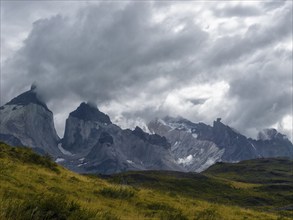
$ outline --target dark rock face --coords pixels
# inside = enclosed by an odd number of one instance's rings
[[[85,103],[81,103],[79,107],[74,111],[69,114],[69,118],[66,120],[66,124],[64,136],[62,140],[62,147],[67,150],[73,153],[79,153],[87,151],[95,145],[98,140],[99,135],[100,136],[104,126],[107,126],[113,124],[110,120],[109,116],[101,112],[97,108]]]
[[[236,132],[231,128],[230,127],[225,125],[218,120],[214,122],[213,127],[212,132],[213,130],[213,138],[209,141],[213,141],[218,147],[222,149],[223,149],[224,147],[225,151],[222,157],[222,160],[227,161],[238,161],[242,160],[251,159],[257,157],[257,153],[256,151],[246,137],[237,132]]]
[[[105,144],[105,143],[110,145],[114,143],[113,140],[113,138],[110,134],[106,132],[102,132],[98,141],[100,144]]]
[[[138,137],[143,140],[152,144],[162,146],[167,149],[168,149],[172,146],[171,145],[164,136],[161,136],[157,134],[150,135],[150,134],[144,132],[141,128],[137,127],[136,127],[134,131],[132,131],[132,134],[136,135]]]
[[[0,140],[12,146],[24,146],[19,139],[13,136],[14,135],[6,134],[0,134]]]
[[[98,108],[96,108],[90,105],[83,102],[80,105],[76,110],[70,113],[70,116],[86,121],[96,121],[107,124],[111,124],[112,123],[110,120],[109,116],[99,111]]]
[[[132,131],[132,135],[133,134],[140,138],[141,139],[146,141],[147,139],[146,134],[141,128],[137,127],[134,127],[136,128]]]
[[[200,140],[212,140],[213,138],[213,127],[205,124],[203,123],[197,123],[199,124],[194,124],[192,128],[192,133],[194,133],[198,135],[197,138]]]
[[[213,131],[214,136],[213,141],[221,148],[225,148],[225,152],[223,156],[223,160],[228,161],[237,160],[237,161],[250,159],[264,157],[292,157],[293,151],[293,146],[291,142],[286,138],[286,136],[280,133],[275,129],[267,129],[262,132],[258,135],[259,139],[258,140],[254,140],[250,138],[246,138],[245,136],[238,133],[228,126],[225,125],[220,122],[214,122]]]
[[[203,123],[193,124],[192,129],[193,133],[197,134],[197,139],[210,141],[216,144],[220,149],[226,150],[222,156],[222,160],[227,161],[235,161],[244,160],[248,159],[255,158],[257,154],[255,150],[251,144],[245,136],[239,133],[230,127],[222,123],[220,118],[213,122],[213,126],[210,126]]]
[[[280,133],[275,129],[265,129],[265,130],[261,132],[258,134],[258,138],[257,140],[249,139],[249,140],[255,147],[260,157],[266,157],[264,158],[275,157],[286,157],[293,158],[293,146],[286,136]]]

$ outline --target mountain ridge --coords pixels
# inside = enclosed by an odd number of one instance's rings
[[[148,125],[150,135],[137,126],[134,130],[123,129],[112,123],[109,116],[101,111],[93,104],[83,102],[73,111],[68,115],[63,138],[59,138],[54,127],[53,114],[39,96],[34,85],[30,90],[21,94],[0,108],[0,140],[5,141],[13,145],[20,145],[32,147],[37,152],[41,154],[49,153],[59,163],[68,168],[77,172],[92,173],[98,172],[103,173],[115,173],[130,170],[142,170],[157,169],[200,172],[219,161],[232,162],[261,157],[293,156],[293,145],[285,136],[273,129],[267,130],[260,134],[258,140],[248,138],[221,122],[220,118],[214,121],[213,126],[202,123],[194,123],[182,117],[173,118],[169,116],[151,121]]]

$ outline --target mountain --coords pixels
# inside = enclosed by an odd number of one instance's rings
[[[128,129],[124,130],[111,122],[110,117],[99,111],[97,107],[82,102],[79,107],[74,111],[70,113],[68,119],[66,120],[65,135],[58,147],[64,154],[58,161],[63,165],[78,172],[87,173],[115,173],[128,170],[146,170],[150,169],[157,170],[177,170],[184,171],[185,169],[178,165],[171,155],[170,150],[170,145],[165,138],[158,135],[151,135],[146,133],[138,127],[133,131]]]
[[[21,94],[4,105],[5,106],[0,107],[0,140],[4,141],[9,144],[21,146],[27,146],[31,147],[36,151],[42,154],[47,153],[55,157],[61,154],[57,147],[59,140],[58,136],[55,129],[53,119],[53,114],[46,105],[36,93],[36,87],[32,86],[30,90]]]
[[[280,133],[275,129],[266,129],[258,133],[258,139],[256,140],[249,140],[255,147],[256,148],[259,155],[266,158],[279,156],[280,157],[288,157],[293,158],[293,148],[292,144],[288,138],[284,135]]]
[[[279,133],[274,129],[268,129],[259,134],[259,139],[255,140],[246,137],[234,129],[222,123],[220,118],[213,122],[213,126],[210,126],[203,123],[194,123],[181,117],[174,118],[172,117],[167,117],[151,121],[148,125],[150,131],[166,137],[171,144],[172,154],[176,160],[190,171],[201,171],[218,161],[233,162],[262,157],[278,157],[282,156],[291,157],[293,156],[293,145],[286,137],[286,136]]]
[[[82,175],[72,172],[53,162],[49,158],[37,155],[31,149],[23,147],[14,148],[0,142],[0,162],[1,166],[0,179],[0,219],[10,220],[49,219],[78,219],[82,220],[93,219],[180,219],[184,220],[193,219],[260,219],[273,220],[280,219],[287,220],[292,219],[292,160],[280,159],[257,159],[234,164],[218,163],[201,174],[169,171],[131,171],[124,173],[109,175]]]
[[[134,130],[123,129],[112,123],[110,117],[98,109],[95,105],[83,102],[73,111],[69,115],[66,121],[64,137],[60,139],[55,131],[52,113],[37,92],[36,86],[32,86],[30,90],[19,95],[0,108],[0,140],[15,146],[27,146],[41,154],[49,154],[59,163],[71,170],[82,173],[100,173],[104,174],[117,173],[130,170],[166,170],[200,172],[219,161],[234,162],[255,158],[268,157],[293,156],[293,145],[286,137],[274,129],[267,129],[261,132],[257,140],[246,137],[227,125],[223,124],[220,119],[215,120],[212,126],[201,123],[194,123],[181,117],[174,118],[168,117],[151,121],[148,125],[148,129],[152,134],[147,133],[137,126]]]
[[[97,140],[97,136],[99,136],[101,132],[102,128],[112,124],[111,120],[110,120],[109,116],[99,111],[97,107],[87,104],[83,102],[76,110],[70,113],[68,118],[66,122],[64,137],[62,140],[62,147],[66,150],[71,152],[75,154],[80,153],[87,154],[90,149],[96,144]]]
[[[159,119],[150,122],[148,125],[149,130],[154,133],[165,136],[171,145],[171,151],[172,155],[177,162],[179,164],[184,167],[189,171],[200,172],[221,159],[224,151],[217,147],[215,143],[205,140],[198,140],[197,137],[198,136],[194,131],[195,124],[192,123],[182,118],[174,119],[176,118],[167,117],[163,119],[165,120]]]
[[[53,120],[53,114],[42,100],[36,91],[36,87],[32,86],[30,90],[21,94],[0,108],[0,140],[15,146],[28,146],[38,153],[51,155],[57,162],[74,171],[84,173],[114,173],[129,170],[145,170],[149,169],[160,170],[174,170],[185,171],[185,169],[176,163],[170,152],[170,145],[165,138],[158,135],[151,135],[144,132],[138,127],[133,131],[128,129],[124,130],[111,122],[109,116],[100,111],[96,106],[88,103],[81,103],[77,109],[70,113],[66,123],[64,137],[60,140],[55,131]]]

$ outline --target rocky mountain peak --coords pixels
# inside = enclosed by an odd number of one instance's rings
[[[54,157],[60,155],[61,153],[57,146],[60,139],[59,138],[54,127],[53,114],[42,100],[37,92],[35,84],[33,85],[30,90],[23,93],[13,99],[5,105],[0,108],[0,140],[13,145],[20,145],[32,147],[37,152],[43,154],[48,153]]]
[[[146,140],[146,134],[140,127],[136,126],[134,130],[133,129],[132,133],[141,139]]]
[[[221,118],[217,118],[213,123],[213,127],[216,128],[228,127],[226,125],[221,122]]]
[[[99,109],[91,104],[83,102],[80,105],[76,110],[70,113],[70,116],[73,117],[86,121],[96,121],[107,124],[112,124],[112,123],[108,115],[104,114],[104,113],[99,111]]]
[[[37,92],[36,90],[36,86],[34,85],[32,85],[30,90],[25,92],[14,98],[5,105],[18,105],[25,106],[32,103],[35,104],[39,105],[43,107],[47,110],[51,112],[48,108],[47,106],[42,100],[40,96]]]
[[[158,146],[162,146],[167,149],[171,147],[170,143],[168,142],[166,138],[157,134],[149,134],[144,132],[140,127],[136,126],[136,128],[132,131],[132,135],[133,134],[143,140],[151,144],[158,145]]]

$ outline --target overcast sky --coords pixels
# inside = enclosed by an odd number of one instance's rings
[[[60,136],[63,135],[65,120],[71,112],[83,101],[90,101],[96,103],[100,109],[111,116],[112,121],[125,128],[143,124],[149,120],[167,115],[184,117],[192,121],[211,124],[216,117],[221,117],[223,122],[254,138],[258,130],[270,127],[275,127],[292,138],[292,1],[269,1],[180,2],[134,2],[118,1],[105,3],[96,1],[51,1],[3,1],[1,5],[1,106],[21,92],[27,91],[32,83],[36,82],[39,90],[48,106],[54,113],[55,124]]]

